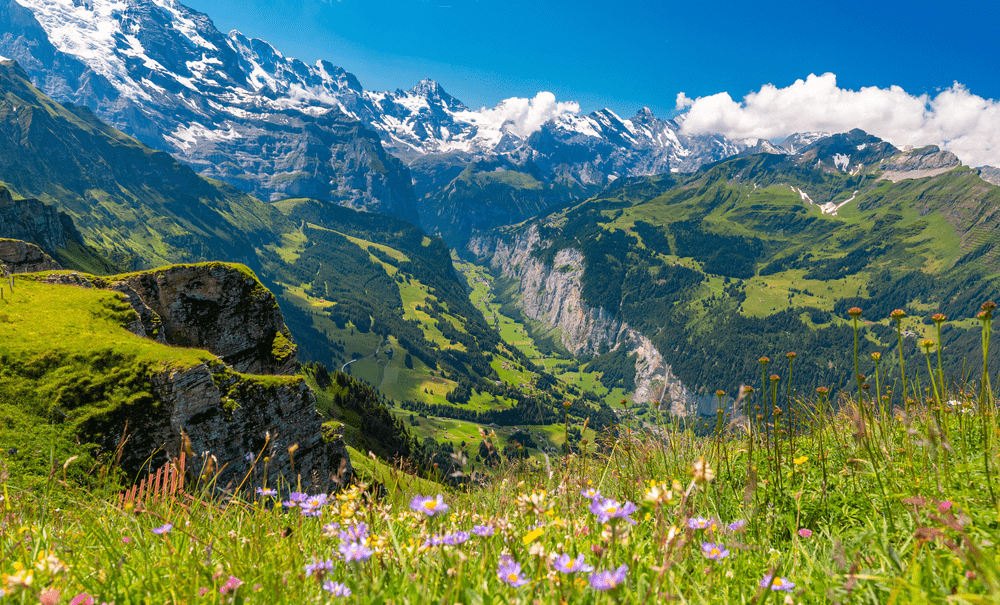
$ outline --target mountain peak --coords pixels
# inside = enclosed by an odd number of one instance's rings
[[[431,96],[437,96],[443,94],[447,94],[439,83],[429,78],[423,78],[419,83],[409,90],[410,93]]]
[[[407,92],[411,95],[424,98],[430,101],[435,101],[446,109],[452,111],[463,111],[467,109],[460,101],[448,94],[440,84],[429,78],[425,78]],[[405,94],[398,90],[396,94]]]
[[[745,156],[759,154],[765,154],[788,155],[788,152],[782,147],[776,146],[770,142],[762,138],[758,138],[755,144],[749,147],[738,154],[738,156]]]
[[[876,164],[895,156],[901,152],[889,143],[862,130],[856,128],[846,133],[835,134],[821,138],[801,150],[799,156],[800,163],[815,162],[828,168],[856,175],[864,166]]]

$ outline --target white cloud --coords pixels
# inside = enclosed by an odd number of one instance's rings
[[[510,98],[500,102],[496,107],[491,109],[483,108],[478,112],[477,122],[486,124],[498,130],[505,122],[509,122],[507,128],[509,132],[523,138],[527,137],[541,128],[543,124],[564,114],[569,113],[576,114],[581,110],[577,102],[557,102],[554,93],[543,91],[538,93],[533,99],[521,98]]]
[[[834,74],[827,73],[820,76],[812,75],[783,89],[769,84],[737,101],[725,92],[692,100],[682,93],[677,96],[677,110],[690,109],[678,118],[686,134],[720,133],[734,140],[779,139],[794,133],[815,131],[844,132],[854,128],[860,128],[897,146],[934,144],[954,153],[967,165],[976,166],[988,164],[1000,167],[1000,102],[975,95],[958,82],[935,95],[911,95],[897,85],[889,88],[866,87],[856,91],[839,88]]]
[[[694,100],[690,99],[684,92],[680,92],[677,96],[676,101],[675,111],[682,111],[690,107],[694,104]]]

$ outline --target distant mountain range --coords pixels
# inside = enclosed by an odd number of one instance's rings
[[[685,136],[678,121],[660,119],[644,107],[628,120],[605,108],[587,115],[564,113],[535,128],[512,118],[517,100],[504,101],[495,108],[471,109],[428,78],[407,91],[375,92],[366,90],[354,75],[324,60],[311,65],[285,56],[267,42],[217,30],[209,17],[172,0],[0,0],[0,56],[18,61],[34,85],[58,102],[86,106],[104,121],[155,149],[167,152],[202,175],[223,181],[266,202],[301,196],[331,201],[351,208],[382,212],[412,221],[461,249],[471,236],[505,224],[520,222],[546,209],[595,195],[621,178],[698,170],[701,166],[740,154],[766,153],[797,154],[829,133],[795,133],[780,144],[762,140],[752,146],[717,135]],[[1000,182],[996,168],[984,167],[983,179]]]
[[[417,222],[425,212],[417,199],[436,195],[472,163],[501,156],[507,164],[565,192],[591,193],[621,177],[693,170],[706,163],[734,155],[746,146],[718,136],[686,136],[675,121],[658,119],[646,107],[627,120],[606,109],[587,115],[565,114],[544,124],[539,130],[524,133],[513,121],[504,121],[504,107],[473,111],[432,80],[424,80],[408,91],[367,92],[354,75],[323,60],[313,65],[285,57],[267,42],[232,31],[227,36],[216,29],[209,17],[171,0],[0,0],[0,55],[17,61],[28,73],[32,83],[58,101],[87,106],[105,121],[153,148],[167,152],[205,176],[217,178],[265,201],[302,196],[333,200],[350,207],[387,212]]]

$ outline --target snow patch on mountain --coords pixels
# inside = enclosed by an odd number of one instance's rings
[[[79,58],[95,72],[106,77],[126,96],[146,99],[150,98],[130,76],[125,61],[118,52],[117,38],[125,39],[119,17],[128,7],[126,0],[94,0],[90,3],[77,4],[72,0],[19,0],[19,4],[31,10],[48,35],[50,42],[60,51]],[[144,53],[130,45],[131,55],[143,59]]]
[[[847,172],[850,162],[850,157],[847,155],[838,153],[833,156],[834,165],[839,169],[845,172]]]
[[[179,32],[186,38],[196,45],[211,51],[217,51],[220,49],[200,35],[194,19],[190,18],[188,9],[174,0],[152,0],[153,3],[161,8],[170,15],[175,30]]]

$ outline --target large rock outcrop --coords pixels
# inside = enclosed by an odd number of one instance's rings
[[[979,169],[981,178],[988,183],[995,185],[1000,186],[1000,168],[989,166],[984,166]]]
[[[182,450],[188,453],[188,469],[216,477],[216,487],[234,489],[247,477],[247,486],[263,484],[265,478],[269,486],[300,486],[309,491],[331,491],[349,479],[352,471],[349,455],[342,439],[325,440],[322,431],[322,418],[315,408],[316,400],[312,391],[301,378],[248,376],[235,373],[223,363],[208,363],[189,368],[164,371],[151,377],[152,392],[161,403],[158,412],[146,415],[139,431],[133,428],[121,463],[127,468],[141,466],[145,460],[142,455],[160,448],[170,457],[177,457]]]
[[[37,246],[20,240],[8,239],[0,239],[0,264],[5,265],[10,273],[28,273],[63,269],[60,265]]]
[[[881,178],[896,182],[906,179],[926,178],[942,174],[961,165],[959,158],[953,153],[940,150],[938,146],[931,145],[922,148],[906,150],[901,154],[883,163]]]
[[[67,247],[67,235],[76,231],[70,218],[53,207],[35,199],[26,199],[14,200],[9,190],[0,186],[0,236],[37,244],[43,250],[54,250]]]
[[[314,393],[301,377],[291,376],[296,368],[296,350],[274,297],[244,266],[220,263],[170,266],[152,271],[102,278],[75,273],[57,273],[46,276],[44,282],[118,291],[137,314],[125,327],[137,335],[168,345],[203,348],[219,358],[194,365],[151,369],[147,387],[156,404],[127,406],[98,419],[89,428],[109,450],[121,450],[120,466],[133,475],[142,469],[154,468],[186,452],[189,472],[214,478],[216,488],[234,489],[246,480],[244,487],[290,485],[313,491],[331,491],[350,478],[353,471],[343,438],[325,439]]]
[[[172,345],[206,349],[221,357],[224,362],[239,372],[251,374],[291,374],[296,370],[297,353],[275,298],[256,278],[250,270],[242,266],[219,263],[207,263],[192,265],[178,265],[111,279],[117,282],[114,287],[127,295],[138,313],[149,318],[144,324],[146,337],[162,331],[164,342]]]
[[[558,331],[563,346],[574,355],[596,354],[603,344],[613,349],[624,345],[628,354],[637,356],[634,401],[639,402],[656,401],[678,416],[711,410],[712,400],[692,393],[674,375],[671,368],[650,340],[605,309],[592,307],[583,300],[581,279],[585,268],[584,255],[576,249],[566,248],[557,253],[551,267],[532,255],[533,251],[543,244],[536,228],[532,227],[510,242],[495,238],[474,238],[469,245],[469,250],[478,256],[490,258],[490,265],[504,276],[518,281],[522,308],[526,316]]]
[[[37,246],[38,252],[47,257],[51,264],[46,264],[24,258],[25,268],[16,272],[31,272],[57,269],[65,267],[102,273],[113,272],[113,264],[87,245],[69,215],[59,211],[53,206],[31,198],[15,199],[6,187],[0,186],[0,239],[22,240],[25,244]],[[36,258],[36,252],[23,248],[22,252]],[[6,254],[17,255],[22,253],[9,247]]]

